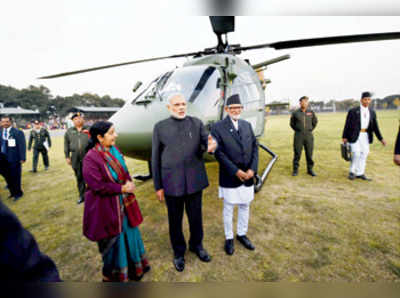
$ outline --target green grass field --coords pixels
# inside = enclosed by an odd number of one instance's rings
[[[263,188],[256,196],[252,204],[248,235],[256,247],[256,251],[248,251],[235,241],[235,255],[227,256],[223,250],[224,238],[222,219],[222,203],[218,198],[218,163],[206,164],[210,185],[203,194],[204,246],[213,257],[212,263],[201,263],[193,253],[187,252],[185,272],[179,274],[172,265],[172,254],[168,233],[167,211],[165,206],[156,200],[152,181],[137,182],[137,194],[145,221],[140,227],[153,271],[144,277],[144,281],[308,281],[400,281],[400,168],[393,164],[393,147],[398,128],[398,115],[396,111],[377,111],[382,133],[389,145],[385,148],[377,140],[371,145],[366,174],[373,178],[373,182],[347,180],[349,164],[340,158],[339,146],[345,118],[344,113],[318,115],[319,121],[315,134],[314,168],[318,176],[313,178],[306,175],[305,158],[303,153],[299,177],[292,177],[292,132],[289,127],[289,115],[268,117],[266,131],[260,142],[266,145],[280,156]],[[38,174],[30,174],[32,153],[28,151],[28,159],[23,169],[23,187],[25,194],[21,200],[15,203],[7,199],[8,191],[3,189],[4,183],[0,177],[0,194],[2,199],[18,216],[23,224],[36,238],[42,251],[50,256],[56,263],[63,279],[67,281],[100,281],[102,262],[95,243],[89,241],[82,234],[83,205],[76,205],[78,194],[72,169],[67,165],[63,156],[63,137],[53,139],[54,145],[50,153],[50,170],[44,173],[41,161]],[[145,173],[148,167],[145,162],[127,159],[131,174]],[[260,169],[270,157],[260,150]],[[187,220],[185,217],[184,230],[188,238]]]

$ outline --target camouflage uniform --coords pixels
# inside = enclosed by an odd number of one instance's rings
[[[75,173],[76,178],[80,196],[82,198],[84,198],[85,188],[85,183],[83,179],[82,170],[82,165],[83,159],[86,153],[86,148],[88,144],[89,138],[88,129],[84,127],[80,131],[75,127],[70,127],[66,132],[64,136],[64,149],[65,157],[71,159],[71,165]]]
[[[51,139],[49,133],[45,128],[41,128],[39,131],[32,129],[30,133],[29,141],[28,145],[28,149],[31,150],[33,144],[33,164],[32,171],[35,172],[37,171],[38,160],[39,154],[40,152],[42,155],[43,161],[46,171],[49,166],[48,151],[48,150],[51,146]],[[47,144],[48,148],[44,145],[44,144],[47,140]]]

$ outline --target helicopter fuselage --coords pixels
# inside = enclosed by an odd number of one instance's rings
[[[213,123],[225,117],[224,105],[226,98],[233,94],[239,94],[244,108],[241,117],[251,123],[256,137],[263,135],[265,116],[265,95],[259,78],[253,67],[237,56],[226,54],[217,54],[195,58],[187,62],[183,66],[161,75],[144,88],[139,93],[131,102],[127,102],[119,111],[109,119],[114,123],[118,136],[117,145],[125,155],[136,159],[149,161],[151,157],[152,134],[154,125],[158,122],[169,117],[169,112],[166,106],[168,95],[172,93],[181,93],[187,101],[187,114],[201,119],[208,130]]]

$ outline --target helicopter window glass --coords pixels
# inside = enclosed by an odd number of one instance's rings
[[[180,92],[191,104],[201,104],[205,109],[210,106],[214,106],[220,98],[220,90],[217,83],[220,78],[220,74],[214,66],[201,65],[199,66],[189,66],[175,70],[168,80],[163,89],[160,91],[164,99],[171,93]]]
[[[137,103],[135,104],[146,102],[152,102],[150,101],[154,98],[151,97],[155,97],[156,87],[156,83],[158,79],[159,78],[157,78],[148,85],[132,102],[133,103]]]
[[[256,84],[255,85],[254,80],[249,72],[243,72],[238,74],[238,75],[233,82],[232,87],[232,94],[239,94],[243,105],[245,109],[248,108],[252,108],[252,105],[257,103],[260,100],[261,96]]]

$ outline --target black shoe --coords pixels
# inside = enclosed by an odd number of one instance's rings
[[[296,169],[297,170],[293,170],[292,176],[297,176],[298,174],[298,170]]]
[[[23,195],[22,193],[21,195],[15,196],[14,197],[13,201],[15,202],[19,200]]]
[[[316,174],[314,174],[316,173],[312,170],[308,170],[307,173],[307,174],[314,177],[318,175]]]
[[[225,242],[225,248],[224,246],[225,251],[228,255],[232,255],[234,252],[234,240],[232,239],[227,239]]]
[[[314,177],[317,176],[315,172],[311,169],[307,171],[307,174]]]
[[[45,171],[48,171],[48,167],[45,167]]]
[[[80,204],[84,202],[84,197],[80,197],[77,202],[77,204]]]
[[[189,248],[189,250],[197,255],[199,259],[203,262],[209,262],[211,261],[211,257],[208,253],[204,248],[194,249],[193,248]]]
[[[350,172],[348,178],[350,180],[354,180],[355,178],[355,177],[354,173]]]
[[[360,175],[355,177],[358,179],[361,179],[367,181],[372,181],[372,179],[368,178],[364,175]]]
[[[36,173],[38,171],[36,170],[29,170],[29,172]]]
[[[250,250],[254,250],[255,248],[253,244],[251,242],[246,236],[247,235],[239,236],[237,235],[236,239],[246,248]]]
[[[182,272],[184,270],[185,264],[185,260],[183,256],[179,256],[181,257],[174,257],[173,262],[173,263],[175,267],[178,272]]]

